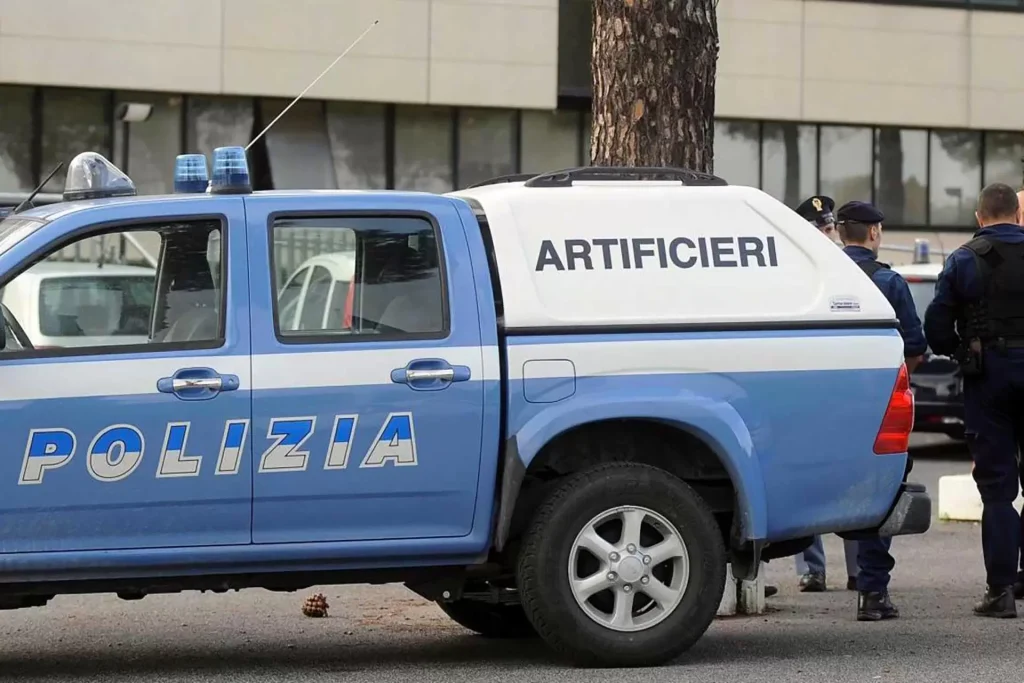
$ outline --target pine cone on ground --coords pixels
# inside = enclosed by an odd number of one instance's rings
[[[321,593],[316,593],[306,598],[302,606],[302,611],[305,616],[313,618],[327,617],[329,606],[326,597]]]

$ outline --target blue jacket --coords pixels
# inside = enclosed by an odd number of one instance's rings
[[[926,337],[933,352],[940,355],[952,355],[961,341],[955,327],[956,318],[962,307],[982,296],[982,284],[977,272],[973,253],[964,247],[959,247],[948,257],[936,283],[934,298],[926,310],[925,321]],[[999,224],[979,229],[974,236],[990,236],[1001,242],[1012,243],[1024,242],[1024,230],[1014,224]]]
[[[876,271],[871,278],[892,306],[900,325],[900,330],[904,343],[904,357],[922,356],[928,347],[909,287],[904,278],[891,268],[883,268]],[[846,246],[843,251],[856,263],[876,260],[875,254],[864,246]]]

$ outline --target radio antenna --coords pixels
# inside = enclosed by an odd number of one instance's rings
[[[364,31],[360,36],[359,36],[322,72],[276,117],[245,147],[246,152],[254,144],[293,106],[313,87],[375,27],[379,23],[379,19],[375,19]]]

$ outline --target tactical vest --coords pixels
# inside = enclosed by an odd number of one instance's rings
[[[972,253],[982,286],[982,292],[979,300],[965,306],[958,323],[965,339],[998,340],[1024,342],[1024,243],[1011,244],[980,236],[963,245]]]
[[[880,270],[890,266],[887,265],[874,260],[868,261],[860,261],[856,264],[866,273],[869,278],[873,278],[873,275]]]

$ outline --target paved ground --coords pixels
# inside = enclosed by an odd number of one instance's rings
[[[400,680],[454,683],[461,681],[640,681],[750,682],[827,681],[993,681],[1019,678],[1018,646],[1024,631],[1024,620],[992,622],[969,614],[983,579],[977,526],[937,524],[927,536],[899,539],[894,548],[898,563],[891,590],[904,615],[901,621],[864,625],[854,621],[855,595],[839,589],[821,596],[797,593],[792,560],[775,561],[769,568],[769,578],[782,587],[768,615],[717,620],[702,641],[674,666],[637,672],[573,670],[550,659],[545,648],[536,642],[489,643],[452,625],[437,609],[401,588],[323,588],[333,607],[330,619],[308,620],[298,610],[304,594],[277,595],[258,590],[232,595],[189,595],[154,597],[130,604],[111,597],[58,598],[47,608],[0,613],[0,681],[68,680],[83,681],[334,681],[383,683]],[[940,444],[918,450],[914,477],[934,491],[941,474],[967,471],[970,466],[959,448]],[[831,567],[842,567],[842,543],[834,536],[825,539]]]

